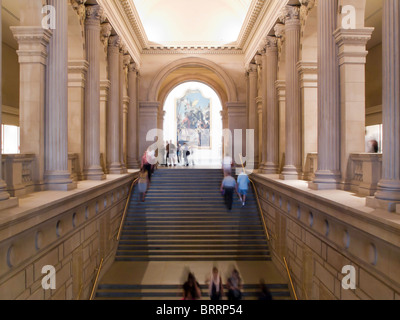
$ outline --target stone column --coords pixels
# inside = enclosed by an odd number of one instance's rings
[[[70,190],[76,188],[76,184],[71,180],[68,168],[68,29],[68,3],[65,1],[49,0],[48,4],[54,6],[56,10],[56,22],[55,29],[49,43],[49,52],[47,74],[47,96],[45,118],[46,129],[45,140],[45,176],[46,188],[50,190]]]
[[[340,80],[341,104],[341,165],[343,189],[347,190],[351,189],[350,181],[352,172],[348,172],[348,164],[350,159],[350,155],[354,153],[365,153],[365,147],[365,69],[367,53],[366,46],[371,37],[374,28],[362,28],[360,29],[337,29],[334,34],[338,46],[339,54]]]
[[[123,61],[124,71],[123,94],[123,164],[124,162],[126,168],[128,168],[127,165],[127,143],[128,135],[128,115],[129,109],[130,97],[128,93],[128,74],[130,63],[132,59],[130,55],[131,54],[125,54],[124,57]]]
[[[337,189],[341,179],[340,146],[340,105],[339,96],[340,92],[339,71],[337,56],[338,53],[335,39],[333,34],[336,29],[337,21],[337,13],[338,9],[336,0],[327,0],[325,1],[320,1],[317,7],[318,9],[318,93],[318,170],[316,171],[314,181],[309,183],[309,187],[313,189]]]
[[[267,59],[265,47],[264,42],[260,47],[258,51],[261,57],[259,62],[260,62],[259,68],[260,76],[259,74],[260,80],[260,92],[259,96],[262,104],[262,125],[260,129],[262,132],[262,140],[263,142],[261,151],[262,155],[262,162],[259,167],[261,173],[265,173],[265,169],[266,165],[268,149],[267,148],[267,132],[266,128],[268,115],[267,114]]]
[[[138,159],[138,143],[137,145],[138,137],[138,89],[138,75],[136,67],[136,64],[132,61],[129,66],[128,73],[128,96],[130,97],[128,109],[128,135],[127,158],[127,167],[130,169],[136,169],[140,167]]]
[[[85,92],[85,136],[84,169],[84,177],[88,180],[104,180],[105,176],[100,163],[100,56],[100,30],[101,32],[100,20],[102,11],[101,7],[96,5],[86,7],[85,33],[86,45],[86,53],[89,66]]]
[[[38,25],[30,26],[26,25],[10,27],[19,47],[17,51],[20,67],[20,87],[19,91],[20,103],[19,107],[20,111],[20,130],[21,154],[35,154],[36,160],[33,170],[34,174],[33,178],[35,185],[35,190],[40,191],[44,190],[45,152],[44,132],[45,128],[44,120],[46,80],[47,48],[49,42],[53,31],[44,29]],[[34,4],[32,1],[25,4]],[[40,11],[40,7],[34,10]],[[35,23],[39,24],[40,20]],[[28,21],[32,23],[36,22]]]
[[[261,75],[262,69],[262,57],[259,53],[255,57],[255,61],[257,66],[257,70],[258,74],[257,79],[257,92],[256,105],[258,117],[258,154],[259,170],[261,170],[264,161],[262,157],[263,149],[263,110],[262,87],[262,73]]]
[[[124,56],[126,52],[126,48],[124,44],[121,43],[120,47],[119,62],[119,78],[120,76],[119,95],[120,100],[119,104],[120,108],[119,114],[120,118],[120,144],[119,148],[120,152],[120,160],[123,171],[124,174],[127,170],[124,157],[124,120],[124,109],[125,105],[124,98],[125,96],[124,91],[126,87],[126,75],[124,65]]]
[[[120,137],[120,125],[121,127],[120,118],[120,80],[119,69],[120,65],[119,60],[119,54],[120,40],[118,35],[109,37],[108,56],[108,62],[110,86],[109,93],[109,100],[107,114],[107,166],[109,174],[119,174],[123,173],[120,157],[120,146],[121,142]]]
[[[400,54],[400,2],[397,0],[384,0],[383,15],[383,83],[383,151],[382,174],[382,179],[378,185],[378,190],[375,196],[381,206],[383,206],[390,211],[396,210],[395,206],[397,203],[397,212],[399,212],[400,196]]]
[[[299,75],[297,69],[297,64],[299,60],[300,40],[300,12],[299,7],[291,6],[287,6],[282,20],[285,24],[286,58],[286,141],[285,164],[280,177],[285,180],[295,180],[301,178],[302,164],[302,158],[301,154],[302,148],[301,106],[300,101]]]
[[[279,169],[279,112],[276,93],[277,70],[278,62],[278,56],[277,39],[274,37],[267,37],[266,42],[267,84],[266,88],[267,92],[266,101],[267,115],[268,115],[265,129],[267,132],[267,138],[266,143],[267,153],[266,164],[263,172],[267,174],[277,174]]]
[[[257,105],[256,101],[258,94],[257,86],[258,76],[257,64],[250,64],[248,71],[248,85],[249,91],[248,93],[249,97],[248,104],[249,102],[248,110],[249,114],[248,115],[248,127],[250,130],[254,130],[254,140],[250,141],[249,137],[246,136],[246,142],[247,146],[254,145],[254,163],[250,165],[252,165],[254,169],[258,169],[259,165],[258,152],[259,154],[258,145],[258,132]]]

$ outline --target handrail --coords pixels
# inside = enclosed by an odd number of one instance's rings
[[[125,220],[126,214],[129,204],[131,197],[132,191],[135,184],[138,180],[138,178],[133,181],[131,186],[130,189],[125,206],[119,229],[116,240],[117,241],[121,240],[120,239],[123,226],[123,224]]]
[[[262,207],[260,203],[259,196],[256,187],[254,183],[250,177],[249,178],[249,179],[252,185],[256,195],[256,198],[258,206],[262,219],[264,227],[268,241],[270,241],[270,236],[268,230],[263,212]],[[245,173],[245,168],[243,162],[242,156],[243,155],[239,154],[241,161],[242,167]]]
[[[95,281],[93,285],[92,291],[91,293],[90,300],[93,300],[94,295],[98,280],[102,267],[104,259],[102,257],[99,268],[98,269]]]
[[[82,284],[80,288],[77,300],[80,300],[80,298],[83,288],[84,285]]]
[[[296,300],[298,300],[294,287],[290,273],[287,262],[285,257],[283,257],[284,263],[285,263],[285,267],[287,271],[291,286],[295,299]]]

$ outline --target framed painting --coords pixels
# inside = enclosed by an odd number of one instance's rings
[[[178,143],[182,145],[186,143],[194,147],[207,149],[211,149],[211,138],[210,134],[211,124],[211,99],[204,97],[200,90],[188,90],[183,97],[176,100],[176,110],[177,132]]]

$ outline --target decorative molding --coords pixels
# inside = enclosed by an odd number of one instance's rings
[[[237,44],[236,48],[243,48],[249,37],[254,28],[255,25],[257,21],[260,17],[260,14],[268,2],[265,0],[253,0],[249,11],[246,17],[241,31],[238,38]]]
[[[80,19],[81,25],[83,26],[85,21],[86,15],[86,8],[85,4],[87,0],[69,0],[69,2],[73,8],[76,12]]]
[[[109,41],[109,37],[111,36],[112,28],[111,24],[109,23],[105,23],[101,24],[101,41],[103,44],[105,51],[106,53]]]

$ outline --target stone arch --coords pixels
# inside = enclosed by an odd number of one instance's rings
[[[223,89],[226,93],[227,98],[229,102],[238,102],[238,95],[236,86],[231,78],[220,66],[213,62],[206,59],[193,57],[188,57],[190,58],[185,58],[175,61],[164,67],[152,81],[150,87],[148,95],[148,101],[160,101],[160,89],[167,76],[176,70],[183,67],[201,67],[211,71],[216,74],[223,83],[225,87]],[[206,84],[210,85],[209,83]]]
[[[226,93],[220,85],[215,81],[209,77],[195,74],[189,74],[184,76],[177,78],[172,81],[165,87],[161,90],[159,94],[160,102],[160,112],[163,109],[165,102],[169,94],[178,86],[184,83],[194,81],[200,82],[212,88],[216,92],[220,99],[223,106],[228,102]]]

